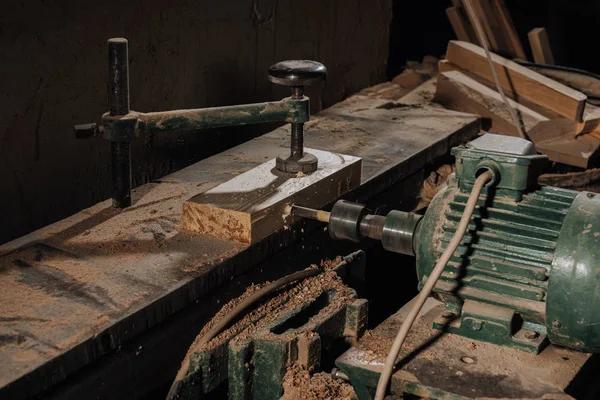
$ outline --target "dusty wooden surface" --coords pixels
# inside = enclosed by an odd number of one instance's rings
[[[183,228],[188,231],[243,243],[255,243],[284,226],[293,224],[294,220],[290,213],[292,203],[318,209],[339,198],[359,185],[361,181],[361,160],[356,157],[321,150],[305,148],[305,152],[314,155],[318,160],[318,169],[314,173],[306,175],[302,174],[292,175],[279,173],[276,169],[276,161],[273,159],[229,180],[206,192],[198,195],[183,204]]]
[[[134,190],[134,205],[126,210],[113,210],[107,200],[73,216],[0,247],[0,384],[0,397],[17,398],[40,393],[103,355],[117,350],[122,345],[174,313],[298,239],[305,234],[294,229],[280,230],[255,245],[249,246],[180,231],[182,205],[187,199],[204,192],[276,156],[289,142],[289,127],[284,127],[197,163],[167,177]],[[306,146],[363,158],[362,185],[351,194],[351,198],[364,201],[382,192],[435,159],[448,153],[451,147],[474,137],[479,131],[479,120],[471,115],[421,105],[434,95],[430,90],[420,89],[408,95],[411,100],[406,103],[366,96],[355,96],[315,116],[306,126]]]

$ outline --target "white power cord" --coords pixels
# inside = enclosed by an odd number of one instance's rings
[[[467,229],[478,200],[481,191],[486,184],[492,180],[493,176],[490,171],[486,171],[477,178],[467,202],[462,216],[455,232],[448,246],[438,260],[430,275],[427,279],[422,290],[420,292],[412,309],[404,320],[389,352],[378,382],[375,398],[375,400],[383,400],[389,380],[392,374],[394,365],[403,344],[409,331],[426,301],[429,296],[451,257],[460,243]]]
[[[486,38],[479,20],[471,4],[470,0],[462,0],[464,5],[474,24],[476,33],[481,44],[485,51],[492,73],[497,89],[511,116],[521,138],[528,140],[528,138],[519,120],[515,111],[510,104],[500,84],[496,69],[495,69],[488,46]]]

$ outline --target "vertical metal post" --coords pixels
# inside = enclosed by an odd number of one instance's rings
[[[109,111],[111,116],[124,115],[130,113],[128,59],[128,41],[124,38],[112,38],[108,40],[108,58],[109,64],[108,95]],[[129,142],[113,142],[111,144],[112,172],[113,198],[113,206],[117,208],[124,208],[131,205],[131,151]]]
[[[303,123],[291,123],[291,151],[290,155],[292,159],[297,160],[301,159],[304,155],[303,146]],[[291,95],[292,99],[302,99],[304,91],[304,87],[300,86],[293,86]]]

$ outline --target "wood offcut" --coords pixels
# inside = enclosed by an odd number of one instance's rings
[[[555,63],[552,51],[550,45],[547,33],[545,28],[535,28],[528,33],[528,37],[533,56],[534,61],[539,64],[554,65]]]

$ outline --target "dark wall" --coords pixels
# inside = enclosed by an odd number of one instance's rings
[[[110,196],[109,144],[102,139],[75,140],[71,127],[76,123],[97,122],[106,108],[107,53],[106,39],[121,35],[129,39],[131,95],[131,109],[142,111],[222,105],[276,99],[288,95],[288,91],[270,84],[265,77],[271,63],[285,59],[314,59],[324,63],[330,69],[327,86],[309,90],[314,109],[328,106],[365,87],[384,80],[388,55],[389,23],[391,16],[391,0],[284,1],[270,0],[121,1],[109,0],[97,2],[35,0],[31,2],[8,1],[0,15],[0,179],[2,186],[0,201],[0,244],[72,214]],[[268,129],[225,129],[197,134],[175,133],[156,138],[151,142],[137,142],[132,146],[134,157],[134,184],[139,185],[230,147]]]

